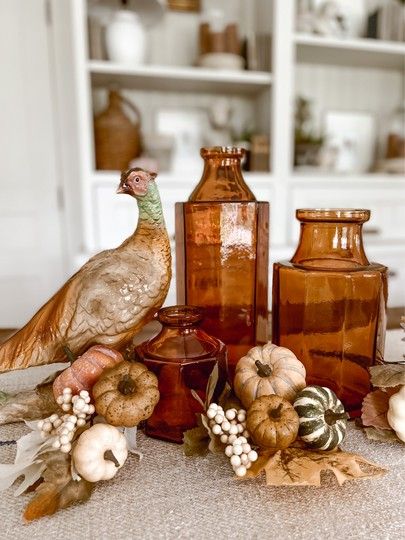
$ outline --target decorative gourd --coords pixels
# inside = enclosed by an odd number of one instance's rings
[[[389,400],[389,409],[387,413],[387,419],[389,424],[393,429],[396,433],[397,437],[402,441],[405,442],[405,385],[403,385],[398,392],[392,395]]]
[[[108,423],[114,426],[134,427],[142,421],[150,417],[160,397],[157,377],[142,364],[137,362],[124,361],[119,364],[105,371],[93,388],[93,394],[96,411],[105,418]]]
[[[249,351],[246,356],[242,357],[237,364],[234,382],[234,391],[247,410],[255,399],[264,395],[269,395],[276,394],[292,402],[299,391],[306,386],[305,378],[306,374],[305,367],[289,349],[277,346],[269,342],[263,346],[256,346]]]
[[[247,412],[246,426],[254,443],[261,447],[269,449],[278,450],[286,448],[296,439],[298,433],[299,419],[297,414],[293,407],[288,401],[281,397],[273,394],[274,395],[262,396],[254,401]]]
[[[128,454],[126,437],[116,428],[106,424],[99,423],[94,425],[81,434],[73,450],[72,454],[73,462],[78,474],[87,481],[94,482],[113,478],[126,461]]]
[[[74,361],[71,366],[66,369],[59,375],[55,379],[53,385],[53,392],[56,400],[63,392],[63,388],[69,388],[72,390],[73,395],[79,394],[81,390],[86,390],[90,392],[94,384],[105,369],[123,361],[122,355],[117,351],[102,345],[95,345],[90,348],[81,356]]]
[[[298,414],[299,418],[299,435],[304,442],[310,447],[321,450],[332,450],[338,446],[344,439],[346,434],[348,414],[346,413],[343,405],[334,392],[328,388],[315,385],[307,387],[298,394],[294,402],[294,407]]]

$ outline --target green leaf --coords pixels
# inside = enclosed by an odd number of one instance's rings
[[[405,385],[405,365],[397,364],[384,364],[370,367],[371,381],[372,385],[383,388],[389,387],[393,387],[401,385]]]
[[[396,435],[394,431],[390,430],[371,427],[365,427],[364,430],[368,439],[376,441],[387,442],[395,442],[402,443]]]
[[[205,456],[208,452],[208,447],[210,439],[207,431],[204,426],[199,426],[185,432],[183,436],[183,450],[185,455],[189,457],[196,456]]]
[[[212,371],[208,380],[206,392],[205,410],[207,410],[211,402],[219,379],[219,371],[218,364],[215,364],[215,365]]]

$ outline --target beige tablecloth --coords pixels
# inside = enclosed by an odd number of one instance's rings
[[[266,486],[263,479],[239,481],[234,478],[229,463],[224,456],[212,455],[202,458],[186,458],[179,446],[139,436],[139,447],[145,458],[140,462],[132,455],[114,480],[98,485],[91,499],[83,505],[72,507],[53,516],[28,525],[22,525],[21,514],[31,495],[14,498],[12,488],[1,494],[0,505],[0,539],[119,539],[173,539],[182,538],[205,539],[326,539],[405,539],[405,445],[368,441],[360,430],[351,425],[344,447],[390,469],[389,474],[379,479],[350,482],[339,488],[332,477],[325,475],[323,487],[271,488]],[[32,382],[32,375],[25,373],[0,375],[0,388],[12,389],[26,384],[28,377]],[[400,332],[389,332],[387,358],[392,360],[402,354],[404,349]],[[0,441],[14,440],[26,431],[23,425],[0,426]],[[0,446],[0,462],[13,461],[15,445]]]

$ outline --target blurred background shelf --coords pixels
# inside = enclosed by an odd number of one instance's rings
[[[222,93],[235,94],[253,94],[268,89],[272,82],[272,77],[270,73],[249,71],[230,71],[191,67],[160,66],[150,65],[129,68],[106,61],[93,61],[88,61],[88,68],[91,75],[92,85],[100,87],[108,87],[115,84],[128,89],[169,91]]]
[[[324,64],[354,67],[358,67],[403,70],[405,65],[405,43],[391,42],[386,42],[381,40],[362,38],[351,39],[323,37],[309,34],[296,34],[294,40],[297,47],[297,56],[298,62],[314,64]]]

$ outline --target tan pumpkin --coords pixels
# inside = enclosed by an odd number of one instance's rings
[[[105,418],[108,424],[115,426],[134,427],[144,420],[150,417],[160,397],[157,377],[142,364],[137,362],[123,361],[103,373],[93,388],[93,394],[96,411]]]
[[[257,346],[253,348],[237,363],[234,381],[234,390],[237,396],[247,410],[255,399],[262,396],[276,394],[292,402],[297,393],[307,385],[305,380],[306,372],[305,367],[289,349],[277,346],[269,342],[263,346]]]
[[[293,406],[285,399],[276,395],[270,395],[268,396],[263,396],[255,400],[247,412],[246,426],[254,443],[263,448],[277,450],[287,448],[297,437],[299,426],[299,417]]]
[[[55,399],[63,393],[63,389],[67,387],[71,388],[73,395],[78,394],[82,390],[86,390],[90,392],[93,386],[105,369],[123,361],[123,356],[118,351],[102,345],[95,345],[90,348],[81,356],[74,361],[71,366],[66,369],[59,375],[55,379],[53,385],[53,391]]]

